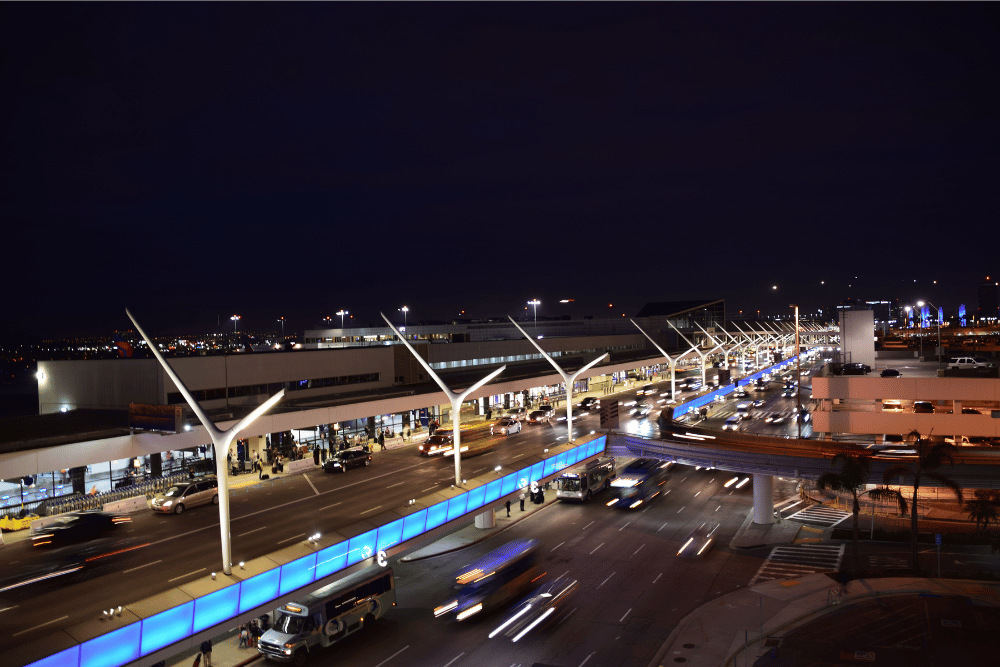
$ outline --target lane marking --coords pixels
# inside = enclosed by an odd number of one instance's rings
[[[668,522],[666,522],[656,531],[657,533],[661,530],[668,525]]]
[[[392,488],[396,486],[402,485],[402,484],[406,483],[405,481],[401,481],[401,482],[391,485],[384,487],[385,489]]]
[[[652,583],[655,584],[659,579],[661,576],[662,578],[662,571],[654,580]]]
[[[151,562],[123,571],[122,574],[128,573],[137,570],[162,562],[162,560],[158,560]]]
[[[550,553],[554,551],[563,545],[566,542],[561,542],[560,544],[550,549]]]
[[[556,583],[564,577],[569,574],[569,571],[566,571],[552,583]]]
[[[303,475],[303,476],[309,485],[313,490],[314,491],[314,495],[320,495],[320,493],[309,477],[308,475]]]
[[[619,621],[619,623],[622,623],[627,616],[628,616],[631,611],[631,609],[630,607],[624,615],[623,615]]]
[[[420,491],[420,493],[424,493],[426,492],[437,488],[437,484],[433,486],[428,488]]]
[[[342,504],[342,501],[320,508],[316,511],[320,511],[328,509],[339,505]]]
[[[593,652],[587,656],[580,664],[578,667],[583,667],[590,659],[596,652]]]
[[[645,545],[644,542],[630,557],[634,556],[640,552],[638,551],[641,551],[642,547],[643,549]]]
[[[694,497],[698,497],[696,496],[700,495],[701,491],[698,491],[695,495]]]
[[[402,649],[397,652],[382,662],[375,666],[377,667],[381,667],[400,654],[409,648],[409,644]]]
[[[722,506],[720,505],[713,511],[717,511],[716,512],[720,510]]]
[[[300,538],[305,536],[305,532],[304,534],[297,535],[278,542],[275,544],[280,544]]]
[[[69,618],[68,615],[60,618],[51,620],[49,621],[25,630],[15,633],[10,636],[16,637],[20,635],[43,627]]]
[[[630,521],[628,522],[620,528],[618,532],[620,532],[632,522]]]
[[[1,609],[0,608],[0,613],[1,613],[5,611],[14,609],[18,608],[19,605],[13,605],[15,606],[8,607]]]
[[[677,512],[678,514],[681,513],[686,506],[682,506]]]
[[[183,575],[168,580],[168,583],[202,572],[207,570],[207,568],[201,568],[201,569],[193,571]]]
[[[599,589],[601,587],[616,574],[616,572],[612,572],[612,574],[607,577],[597,588]]]
[[[237,536],[235,537],[240,537],[254,533],[266,529],[266,525],[261,527],[257,528],[247,532],[235,535]]]
[[[444,667],[449,667],[465,654],[464,651],[443,666]]]
[[[585,530],[591,526],[594,522],[595,521],[591,521],[591,522],[587,524],[588,525],[584,527],[583,530]]]
[[[605,544],[603,542],[591,552],[590,551],[590,555],[592,555]]]
[[[363,512],[361,512],[359,516],[376,510],[381,508],[383,506],[381,505],[380,505],[373,508],[366,510]]]
[[[569,619],[569,617],[579,608],[575,606],[573,610],[572,610],[567,614],[559,621],[558,625],[560,625],[564,622]]]

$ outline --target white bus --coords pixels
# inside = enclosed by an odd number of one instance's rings
[[[259,638],[257,650],[268,659],[303,666],[313,652],[331,645],[373,623],[395,604],[395,589],[392,568],[369,568],[312,592],[299,601],[287,603],[277,610],[273,626]]]
[[[616,475],[615,459],[611,457],[603,457],[589,462],[584,466],[568,473],[564,473],[557,481],[557,499],[584,501],[589,500],[591,496],[608,487]]]

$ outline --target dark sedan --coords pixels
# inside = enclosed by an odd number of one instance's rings
[[[131,517],[98,511],[76,511],[56,516],[54,522],[32,531],[32,539],[34,547],[47,547],[52,548],[72,544],[77,544],[92,540],[111,536],[121,523],[130,523]]]
[[[895,369],[890,369],[888,368],[881,371],[880,377],[899,377],[900,375],[899,371]]]
[[[372,458],[371,453],[358,449],[338,451],[322,465],[325,472],[346,472],[348,468],[353,467],[366,466],[370,465]]]

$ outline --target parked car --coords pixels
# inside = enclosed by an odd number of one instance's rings
[[[337,452],[322,465],[325,472],[336,472],[345,473],[349,467],[369,466],[372,460],[372,453],[359,449],[350,449]]]
[[[882,405],[883,411],[902,411],[902,406],[899,400],[883,400]]]
[[[151,508],[157,512],[179,514],[190,508],[211,503],[217,506],[218,502],[218,482],[215,476],[206,476],[186,481],[177,483],[155,497],[151,504]]]
[[[985,359],[970,357],[952,357],[948,363],[948,368],[954,370],[961,370],[974,368],[987,367],[993,365]]]
[[[871,371],[871,367],[862,363],[849,363],[841,365],[839,375],[868,375]]]
[[[932,403],[928,401],[914,401],[913,411],[916,413],[934,413],[934,408]]]
[[[505,416],[496,422],[491,426],[491,435],[502,435],[506,436],[515,433],[519,433],[522,427],[520,421],[509,416]]]
[[[535,410],[528,414],[527,421],[528,423],[533,424],[548,423],[550,418],[550,413],[543,410]]]
[[[899,370],[886,368],[880,372],[880,377],[900,377],[900,373]]]
[[[100,511],[75,511],[59,515],[55,518],[54,522],[32,531],[31,536],[34,547],[53,548],[70,544],[76,544],[110,536],[121,524],[131,522],[131,517]]]

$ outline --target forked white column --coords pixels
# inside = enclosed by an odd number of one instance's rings
[[[220,533],[223,565],[222,569],[225,574],[231,574],[231,539],[229,525],[230,521],[228,483],[228,476],[225,467],[226,455],[234,438],[238,434],[271,408],[283,397],[284,388],[225,431],[221,431],[206,415],[181,380],[137,322],[127,308],[126,313],[156,358],[200,421],[213,441],[215,464],[219,490]]]
[[[459,420],[461,403],[471,394],[501,373],[507,368],[505,364],[489,374],[459,394],[452,391],[439,377],[425,360],[415,350],[383,313],[379,313],[382,317],[411,353],[448,397],[452,407],[452,417],[455,466],[455,486],[461,486],[462,482],[461,471],[460,444],[460,427]]]
[[[582,367],[573,374],[566,373],[537,343],[531,336],[529,336],[509,315],[508,318],[514,325],[558,372],[563,379],[566,386],[567,402],[567,443],[573,443],[572,430],[572,405],[573,383],[578,376],[609,356],[607,352]]]
[[[670,367],[671,383],[671,400],[676,401],[675,373],[676,361],[681,358],[685,357],[691,350],[698,351],[693,347],[677,357],[672,357],[661,347],[657,344],[655,340],[636,323],[630,319],[630,321],[668,361]]]
[[[672,323],[668,321],[667,324],[677,332],[688,344],[692,346],[701,359],[702,387],[704,388],[707,383],[707,378],[705,362],[707,355],[718,349],[722,345],[717,345],[705,353],[700,352],[695,344],[684,336]]]

